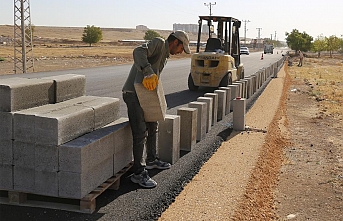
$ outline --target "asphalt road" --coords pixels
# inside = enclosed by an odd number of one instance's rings
[[[96,213],[91,214],[83,214],[75,212],[42,208],[38,208],[10,205],[0,205],[0,221],[23,220],[48,221],[70,220],[89,221],[94,220],[111,221],[142,220],[156,220],[163,211],[173,202],[175,198],[182,190],[185,185],[197,174],[203,163],[207,161],[231,132],[232,113],[212,127],[203,140],[197,143],[192,151],[187,153],[183,152],[180,158],[170,169],[162,171],[156,170],[149,171],[150,176],[157,181],[158,185],[155,189],[144,189],[131,182],[129,176],[129,172],[122,176],[120,190],[108,190],[103,193],[96,199],[97,203]],[[121,65],[109,67],[86,69],[69,71],[47,72],[28,74],[24,77],[37,77],[50,76],[69,73],[80,74],[86,75],[86,93],[90,95],[116,97],[121,98],[121,88],[132,65]],[[184,59],[169,61],[165,69],[162,74],[162,80],[169,108],[167,113],[174,114],[179,107],[187,104],[190,101],[194,101],[199,96],[207,92],[204,89],[197,92],[190,92],[187,88],[187,79],[189,71],[190,59]],[[263,60],[260,59],[261,53],[251,53],[250,55],[242,56],[242,60],[245,66],[245,72],[246,76],[250,75],[262,68],[280,59],[281,54],[265,55]],[[248,110],[262,92],[268,83],[268,79],[263,86],[248,100],[247,106]],[[0,80],[7,77],[15,77],[14,76],[0,76]],[[126,112],[122,110],[122,115],[125,116]],[[124,101],[122,106],[125,107]]]
[[[0,82],[2,78],[20,77],[35,78],[58,75],[69,74],[80,74],[86,76],[86,94],[96,96],[121,98],[121,117],[127,117],[126,106],[122,99],[121,89],[131,68],[131,64],[114,66],[72,70],[46,72],[30,73],[23,75],[19,74],[15,75],[0,75]],[[190,59],[182,59],[178,60],[169,60],[162,73],[161,77],[168,107],[167,114],[176,114],[178,108],[187,105],[189,102],[194,101],[200,96],[204,95],[206,92],[210,92],[209,89],[204,89],[200,88],[198,92],[192,92],[188,90],[187,81],[190,70]],[[261,52],[250,53],[250,55],[241,55],[241,59],[245,69],[245,76],[248,76],[276,61],[281,57],[281,51],[277,54],[275,49],[275,54],[265,54],[263,60],[261,60]]]

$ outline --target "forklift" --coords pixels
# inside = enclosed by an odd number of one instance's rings
[[[188,89],[195,92],[199,86],[204,87],[209,87],[213,88],[220,87],[225,87],[236,81],[244,78],[244,68],[240,58],[240,50],[239,29],[241,25],[241,21],[232,17],[214,16],[199,16],[199,20],[198,22],[199,26],[197,44],[196,53],[193,54],[191,60],[191,68],[188,80]],[[204,51],[200,52],[200,48],[203,48],[203,44],[201,40],[203,21],[207,21],[208,31],[208,37]],[[217,32],[214,31],[214,23],[217,27]]]

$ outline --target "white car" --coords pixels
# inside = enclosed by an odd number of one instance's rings
[[[240,49],[240,54],[244,54],[249,55],[249,49],[247,47],[243,46],[241,46]]]

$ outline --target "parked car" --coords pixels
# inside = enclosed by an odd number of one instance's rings
[[[249,55],[249,49],[245,46],[241,46],[240,49],[240,54],[245,54]]]

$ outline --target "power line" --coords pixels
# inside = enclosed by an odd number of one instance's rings
[[[210,11],[210,16],[212,16],[212,5],[216,5],[216,2],[213,3],[209,2],[208,4],[204,3],[205,6],[209,7]]]

